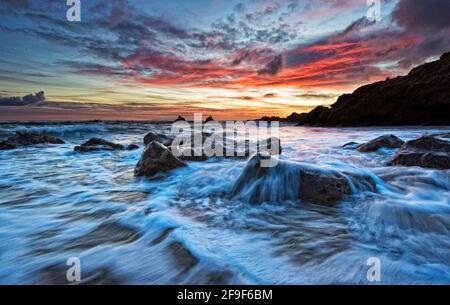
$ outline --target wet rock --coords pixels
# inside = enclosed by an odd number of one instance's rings
[[[351,189],[347,180],[341,175],[337,173],[329,173],[325,174],[317,172],[302,171],[300,175],[299,198],[307,202],[323,204],[324,205],[333,205],[343,200],[345,196],[351,194]]]
[[[191,149],[185,149],[180,153],[182,153],[179,157],[180,160],[184,161],[188,161],[199,162],[206,161],[208,160],[208,156],[202,152],[202,154],[198,156],[196,155],[194,149],[190,148]]]
[[[262,160],[268,161],[275,158],[266,153],[258,153],[251,158],[236,182],[233,187],[230,195],[234,198],[252,203],[273,202],[280,202],[288,200],[301,200],[312,203],[328,206],[332,206],[340,202],[347,196],[354,192],[365,191],[375,191],[376,187],[374,182],[370,176],[322,169],[305,164],[282,161],[278,160],[275,167],[262,167]]]
[[[19,131],[15,135],[11,136],[5,140],[0,142],[0,149],[2,150],[20,148],[18,147],[40,144],[64,144],[64,141],[56,137],[50,135],[38,133],[25,132]]]
[[[66,250],[81,249],[89,249],[100,245],[111,244],[125,244],[130,243],[140,238],[141,234],[134,228],[127,225],[122,224],[118,222],[109,221],[104,223],[103,223],[95,229],[88,233],[72,240],[65,248]]]
[[[450,142],[445,140],[439,139],[433,136],[423,136],[423,137],[407,142],[397,151],[392,160],[388,162],[389,167],[397,165],[404,166],[415,166],[438,169],[450,169]]]
[[[142,154],[140,159],[135,168],[135,175],[140,176],[145,176],[150,177],[160,172],[165,172],[177,168],[185,166],[186,164],[178,158],[174,156],[172,152],[168,148],[162,144],[156,141],[151,141],[153,142],[149,143]]]
[[[144,141],[144,145],[148,145],[149,144],[153,141],[156,141],[168,147],[169,146],[170,146],[173,140],[174,139],[164,134],[150,132],[146,134],[143,141]]]
[[[345,144],[342,147],[342,148],[347,149],[355,149],[361,144],[354,142],[349,142]]]
[[[383,135],[368,142],[360,145],[356,148],[359,152],[371,152],[376,151],[381,148],[397,148],[401,147],[404,143],[405,142],[394,135]]]
[[[169,246],[169,247],[177,265],[182,269],[182,272],[186,272],[198,264],[198,260],[184,245],[179,242],[172,242]]]
[[[130,144],[127,146],[127,150],[134,150],[139,149],[139,146],[135,144]]]
[[[103,139],[97,138],[91,138],[91,139],[84,143],[78,146],[75,146],[74,151],[81,152],[87,152],[104,151],[123,150],[124,146],[123,145],[114,143]]]

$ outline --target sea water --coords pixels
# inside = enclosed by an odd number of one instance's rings
[[[0,284],[30,283],[66,283],[67,260],[72,257],[80,258],[82,280],[89,283],[199,284],[370,284],[367,275],[369,258],[377,258],[381,263],[381,284],[429,283],[450,283],[450,172],[423,168],[389,167],[384,164],[395,154],[395,149],[384,149],[371,153],[361,153],[341,146],[350,141],[362,143],[384,134],[394,134],[404,140],[414,139],[424,134],[449,132],[450,128],[410,127],[356,128],[319,128],[280,126],[280,136],[283,150],[280,160],[288,172],[299,163],[330,170],[370,175],[376,183],[376,191],[356,192],[334,207],[324,207],[296,200],[294,196],[280,196],[280,194],[295,194],[294,185],[282,177],[274,177],[273,183],[263,184],[269,201],[256,204],[249,203],[244,196],[229,196],[247,161],[243,159],[210,158],[207,162],[191,162],[158,178],[135,178],[133,171],[143,149],[142,139],[147,132],[170,132],[170,123],[80,123],[0,124],[0,138],[21,130],[51,133],[67,142],[61,145],[38,145],[0,152]],[[74,152],[73,148],[92,137],[99,137],[123,144],[137,143],[141,148],[134,151]]]

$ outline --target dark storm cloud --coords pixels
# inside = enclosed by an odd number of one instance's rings
[[[393,20],[399,25],[403,27],[407,30],[423,32],[426,31],[439,31],[450,26],[450,1],[446,0],[400,0],[396,8],[393,13]]]
[[[0,106],[24,106],[34,104],[45,101],[45,95],[43,91],[41,91],[35,94],[31,94],[21,97],[12,97],[0,98]]]

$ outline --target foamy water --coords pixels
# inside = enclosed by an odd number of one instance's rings
[[[376,191],[357,191],[336,207],[322,207],[295,200],[294,183],[279,173],[263,186],[268,198],[284,198],[275,202],[250,205],[245,196],[230,197],[230,192],[246,164],[246,160],[212,158],[206,162],[190,162],[187,167],[174,170],[161,179],[134,178],[133,170],[143,149],[142,139],[147,132],[169,130],[169,125],[136,123],[130,124],[6,124],[0,125],[0,137],[19,130],[53,133],[67,142],[62,145],[42,145],[0,152],[0,283],[66,283],[66,260],[70,257],[80,257],[82,277],[88,283],[204,284],[208,283],[251,284],[275,284],[344,283],[367,284],[367,258],[376,257],[381,260],[381,283],[450,283],[450,172],[420,168],[386,167],[385,163],[396,151],[387,149],[365,154],[342,148],[343,144],[352,141],[361,143],[390,132],[407,141],[426,133],[449,132],[450,128],[364,128],[350,129],[312,128],[285,126],[280,129],[283,151],[281,162],[288,173],[300,164],[351,173],[369,175],[376,181]],[[76,153],[72,148],[91,137],[100,137],[122,144],[137,143],[141,148],[135,151]]]

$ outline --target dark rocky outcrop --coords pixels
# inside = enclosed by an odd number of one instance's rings
[[[361,144],[354,142],[349,142],[345,144],[342,147],[342,148],[347,149],[355,149]]]
[[[156,141],[151,141],[146,147],[142,154],[140,159],[135,168],[135,175],[140,176],[146,176],[151,177],[156,175],[157,173],[164,172],[177,168],[185,166],[186,164],[178,158],[173,155],[171,151],[167,147],[160,143]]]
[[[97,138],[91,138],[86,142],[74,148],[74,151],[81,152],[86,152],[105,151],[122,150],[126,148],[123,145],[114,143],[103,139]]]
[[[438,61],[427,63],[412,69],[408,75],[389,79],[360,87],[351,94],[344,94],[329,108],[321,106],[317,107],[309,113],[302,115],[299,125],[326,126],[346,126],[427,125],[450,125],[450,52],[443,55]]]
[[[181,121],[185,121],[187,120],[183,117],[179,115],[177,118],[177,120],[176,118],[174,122]]]
[[[164,134],[158,133],[150,132],[145,135],[143,141],[145,146],[146,145],[150,144],[152,141],[156,141],[166,146],[170,146],[173,140],[173,138],[168,136]]]
[[[64,144],[64,141],[56,137],[50,135],[38,133],[19,131],[15,135],[11,136],[5,140],[0,142],[0,150],[14,149],[20,147],[33,145],[40,144]]]
[[[206,118],[205,123],[207,123],[211,121],[215,121],[213,117],[212,116],[208,116],[210,117]]]
[[[401,147],[404,143],[405,142],[394,135],[384,135],[379,137],[378,137],[366,143],[359,145],[356,149],[360,152],[371,152],[376,151],[381,148],[397,148]]]
[[[388,162],[388,165],[393,166],[397,165],[404,166],[415,166],[438,169],[450,169],[450,142],[445,140],[439,139],[433,136],[423,136],[423,137],[407,142],[397,151],[392,160]]]
[[[231,192],[231,197],[252,203],[271,202],[279,202],[287,200],[301,200],[312,203],[328,206],[332,206],[339,203],[347,196],[359,191],[376,191],[375,183],[370,176],[365,175],[327,170],[304,164],[288,162],[279,160],[274,167],[266,167],[262,166],[262,160],[266,161],[273,160],[274,157],[266,153],[258,153],[251,158],[235,183]]]

